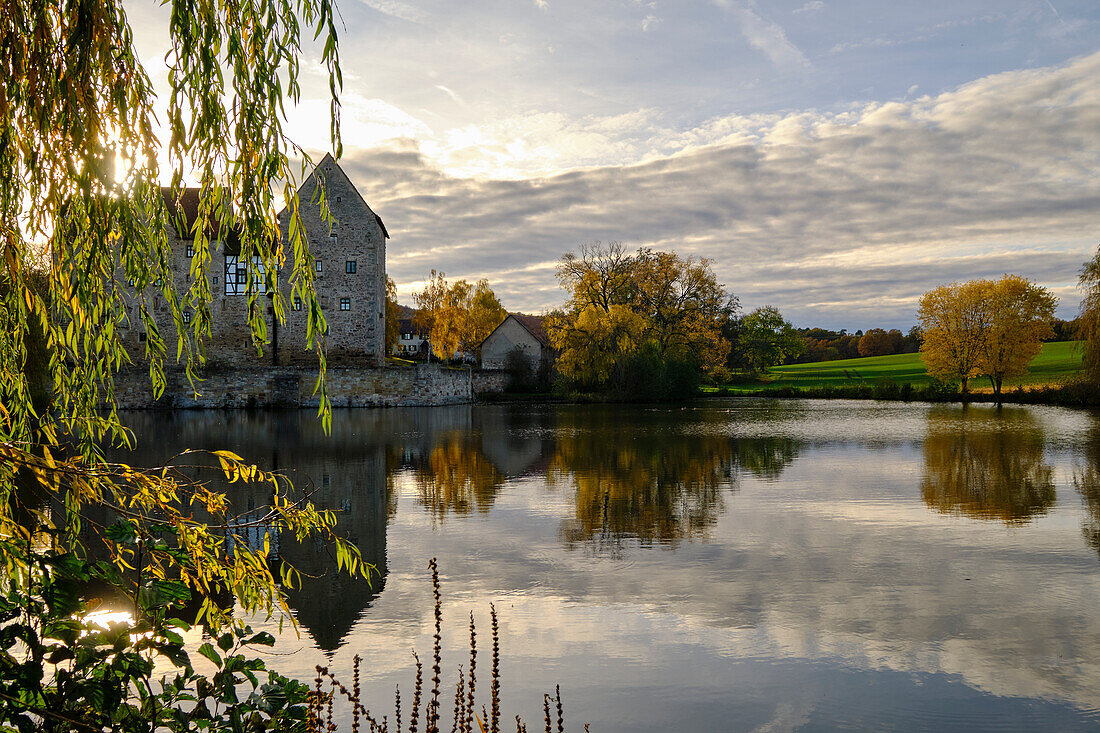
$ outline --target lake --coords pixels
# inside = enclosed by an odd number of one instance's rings
[[[392,714],[393,688],[400,683],[406,720],[412,685],[412,649],[430,661],[434,614],[427,561],[439,558],[444,602],[444,712],[450,711],[457,667],[468,663],[469,613],[478,621],[478,698],[488,690],[489,602],[500,614],[504,722],[520,713],[532,730],[541,729],[542,695],[560,684],[569,729],[598,731],[971,730],[1082,730],[1100,727],[1100,415],[1064,409],[859,402],[736,399],[675,406],[503,405],[335,411],[329,438],[310,411],[130,413],[123,416],[139,437],[134,464],[158,462],[184,448],[225,448],[285,474],[338,516],[338,528],[378,570],[370,586],[335,575],[331,555],[318,543],[273,537],[279,556],[313,577],[289,596],[301,637],[286,629],[267,659],[278,670],[310,681],[321,663],[349,682],[353,656],[363,656],[363,694],[375,714]],[[260,489],[227,485],[235,511],[254,512],[268,501]],[[277,621],[257,619],[253,625],[277,632]]]

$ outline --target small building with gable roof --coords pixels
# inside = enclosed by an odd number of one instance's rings
[[[548,335],[543,325],[544,317],[515,313],[507,316],[482,343],[480,347],[482,368],[489,370],[501,370],[507,368],[507,359],[510,352],[518,349],[529,358],[532,368],[537,371],[542,363],[553,361],[555,355]]]

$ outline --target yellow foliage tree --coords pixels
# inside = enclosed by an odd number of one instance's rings
[[[731,347],[720,331],[724,317],[737,308],[736,299],[728,295],[713,273],[709,260],[682,257],[675,253],[643,249],[628,255],[620,242],[582,246],[579,253],[565,254],[558,268],[558,278],[570,295],[564,311],[550,320],[548,328],[553,344],[560,352],[559,371],[568,378],[592,386],[607,382],[612,376],[616,360],[634,353],[643,343],[661,359],[695,363],[704,371],[723,365]]]
[[[1082,267],[1078,285],[1085,290],[1080,306],[1078,321],[1078,336],[1084,343],[1083,367],[1086,379],[1095,384],[1100,383],[1100,248],[1098,248],[1096,255]]]
[[[384,352],[387,356],[392,354],[399,334],[399,305],[397,301],[396,283],[387,275],[386,280],[385,333],[385,343]]]
[[[924,337],[920,355],[930,376],[959,379],[963,393],[967,393],[969,380],[981,375],[981,365],[985,339],[990,326],[988,309],[984,305],[988,281],[977,280],[940,286],[926,293],[921,297],[918,315]]]
[[[448,283],[444,273],[432,270],[428,282],[422,290],[414,293],[413,297],[418,309],[416,320],[418,326],[428,332],[433,353],[441,359],[453,358],[458,352],[473,353],[484,339],[506,318],[507,313],[486,280],[482,278],[473,285],[464,280]]]
[[[982,372],[988,376],[996,394],[1000,395],[1004,379],[1027,373],[1029,363],[1041,350],[1043,340],[1053,336],[1052,321],[1057,299],[1046,289],[1018,275],[1005,275],[1001,280],[990,284],[987,301],[990,312],[990,328],[985,341],[982,356]]]
[[[1024,278],[1006,274],[1000,281],[974,280],[941,286],[923,295],[920,301],[919,317],[924,338],[921,348],[921,355],[928,372],[933,376],[959,379],[963,393],[967,393],[969,380],[982,375],[988,375],[996,395],[1000,395],[1004,379],[1025,373],[1031,361],[1040,351],[1043,339],[1051,334],[1050,322],[1057,301],[1049,291]]]
[[[580,383],[592,385],[610,382],[617,365],[622,363],[622,358],[636,352],[645,340],[646,324],[642,317],[624,305],[611,305],[606,310],[596,305],[588,305],[573,317],[563,313],[552,314],[547,321],[547,329],[553,346],[559,353],[557,367],[562,376]]]

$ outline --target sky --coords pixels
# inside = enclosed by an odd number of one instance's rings
[[[914,3],[828,0],[340,0],[344,168],[391,233],[386,265],[404,303],[435,268],[454,280],[487,278],[507,309],[538,313],[565,301],[554,272],[561,255],[586,243],[615,241],[709,259],[719,279],[747,310],[774,304],[796,325],[856,329],[912,326],[920,293],[949,281],[1016,273],[1051,289],[1060,298],[1059,317],[1070,318],[1077,312],[1077,271],[1100,245],[1100,5],[1093,0],[961,0]],[[306,58],[301,105],[289,112],[289,135],[319,157],[328,147],[327,78],[315,58]],[[167,34],[166,10],[150,0],[126,2],[141,58],[160,85]]]

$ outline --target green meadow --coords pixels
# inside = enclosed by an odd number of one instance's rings
[[[931,380],[918,353],[779,366],[772,368],[766,376],[753,382],[736,383],[723,387],[721,391],[746,392],[787,387],[810,389],[826,387],[857,386],[861,384],[872,386],[880,379],[887,378],[899,384],[909,383],[916,387],[927,385]],[[1080,372],[1082,356],[1077,342],[1054,342],[1044,344],[1041,352],[1032,362],[1028,374],[1005,381],[1005,387],[1059,384],[1072,380]],[[989,387],[988,379],[980,378],[971,381],[971,391],[981,391]]]

